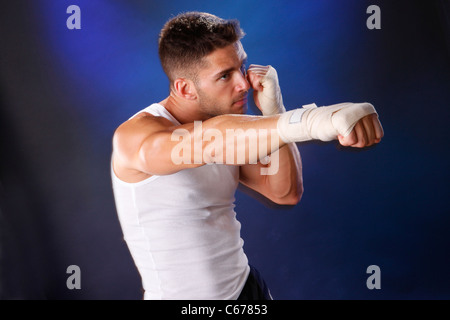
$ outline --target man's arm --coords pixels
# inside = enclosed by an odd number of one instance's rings
[[[263,195],[274,203],[286,205],[294,205],[298,203],[302,197],[303,191],[302,164],[300,154],[297,146],[293,143],[288,143],[270,156],[270,162],[267,164],[257,163],[259,164],[248,164],[240,167],[240,182],[247,187]],[[263,168],[272,174],[260,174]]]
[[[247,164],[240,167],[240,182],[246,186],[259,193],[275,203],[285,205],[295,205],[300,201],[303,193],[302,163],[299,151],[295,143],[287,143],[277,151],[271,155],[269,164]],[[341,145],[360,148],[367,147],[380,142],[384,134],[382,128],[379,124],[377,116],[373,114],[362,118],[357,122],[354,128],[348,136],[339,135],[338,139]],[[261,175],[261,168],[268,168],[273,174]]]
[[[297,146],[293,143],[288,143],[271,156],[272,161],[268,166],[261,163],[244,165],[240,169],[240,182],[246,186],[256,191],[277,204],[296,204],[300,201],[303,191],[302,164],[300,154]],[[256,105],[261,111],[263,115],[269,115],[281,114],[286,112],[282,99],[281,91],[279,85],[276,70],[269,66],[251,65],[248,70],[248,80],[254,91],[254,100]],[[383,132],[376,114],[371,114],[360,119],[353,128],[348,136],[344,136],[340,134],[336,137],[342,145],[362,148],[380,142]],[[264,175],[261,174],[261,167],[267,167],[272,166],[272,174]],[[274,164],[273,159],[279,163]]]
[[[124,123],[116,130],[113,140],[113,168],[117,176],[127,182],[138,182],[152,175],[162,175],[171,174],[187,168],[193,168],[210,163],[219,163],[234,165],[256,164],[268,155],[272,155],[269,169],[275,164],[273,158],[278,155],[281,160],[277,168],[279,176],[270,178],[261,175],[276,176],[271,170],[262,173],[263,166],[255,166],[244,171],[243,182],[269,198],[284,203],[294,203],[301,192],[301,164],[299,155],[292,143],[316,139],[327,141],[339,139],[343,145],[366,146],[377,142],[382,136],[382,130],[375,109],[369,104],[353,104],[345,103],[327,107],[301,108],[278,114],[268,116],[232,115],[217,116],[202,122],[196,122],[175,126],[166,119],[143,113]],[[364,120],[365,116],[369,117],[370,121]],[[289,184],[283,184],[287,179]]]
[[[209,163],[222,163],[232,165],[239,165],[255,163],[260,159],[276,151],[285,144],[279,137],[277,129],[278,116],[262,117],[247,115],[225,115],[214,117],[202,122],[192,123],[175,126],[168,120],[145,113],[142,113],[122,124],[116,131],[113,138],[113,167],[117,176],[126,182],[135,182],[140,181],[152,175],[162,175],[171,174],[187,168],[194,168]],[[253,146],[262,146],[257,149]],[[249,139],[254,140],[251,144]]]
[[[240,171],[240,182],[246,186],[261,194],[277,204],[294,205],[299,202],[303,193],[302,163],[300,154],[297,146],[293,143],[288,143],[270,156],[270,162],[267,164],[258,163],[241,166]],[[256,106],[260,109],[263,115],[270,116],[286,112],[283,104],[281,92],[278,82],[278,76],[275,69],[269,66],[251,65],[247,72],[249,82],[254,91],[253,95]],[[261,167],[268,167],[268,174],[261,174]]]

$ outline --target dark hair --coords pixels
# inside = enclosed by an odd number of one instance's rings
[[[245,34],[241,28],[237,20],[226,20],[211,14],[202,12],[187,12],[178,15],[166,22],[160,33],[159,40],[159,55],[162,66],[171,83],[178,77],[182,76],[186,77],[190,77],[195,80],[198,66],[202,64],[203,58],[215,50],[230,45],[241,39]]]

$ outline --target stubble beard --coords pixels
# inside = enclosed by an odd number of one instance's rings
[[[200,89],[196,89],[199,97],[199,108],[201,112],[211,117],[227,114],[245,114],[247,109],[247,104],[243,106],[239,112],[233,112],[233,107],[234,103],[244,98],[248,94],[244,94],[236,99],[237,100],[232,101],[231,105],[226,106],[216,99],[210,97],[206,94]]]
[[[226,108],[222,105],[215,99],[210,97],[202,91],[198,89],[197,90],[197,91],[199,99],[199,108],[201,112],[209,116],[209,117],[213,117],[221,115],[226,114]]]

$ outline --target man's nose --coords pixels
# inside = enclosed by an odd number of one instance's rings
[[[241,73],[239,73],[239,82],[237,86],[237,91],[241,92],[244,91],[244,92],[249,90],[250,88],[250,84],[247,78],[247,75],[245,71]]]

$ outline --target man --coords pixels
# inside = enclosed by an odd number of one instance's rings
[[[240,40],[244,35],[237,21],[228,21],[207,13],[189,12],[170,19],[161,30],[159,42],[159,53],[162,66],[170,81],[170,94],[165,100],[151,105],[136,114],[117,128],[113,138],[112,173],[113,187],[118,215],[127,244],[142,278],[145,299],[271,299],[269,291],[258,271],[249,265],[240,235],[240,224],[233,209],[236,189],[239,182],[278,204],[293,205],[300,201],[303,191],[301,158],[295,142],[317,139],[324,141],[336,139],[344,146],[364,147],[380,142],[383,132],[373,105],[348,103],[318,108],[314,105],[288,111],[284,108],[275,68],[268,66],[251,65],[246,73],[245,66],[247,57]],[[262,116],[246,115],[248,92],[250,88]]]

